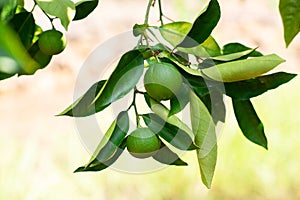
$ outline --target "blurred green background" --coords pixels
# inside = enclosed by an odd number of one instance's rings
[[[269,141],[268,151],[247,141],[238,128],[229,101],[228,105],[229,115],[219,140],[219,151],[217,167],[212,189],[208,190],[202,185],[195,155],[193,152],[184,155],[184,159],[190,164],[186,167],[169,167],[154,173],[138,175],[121,173],[110,169],[97,173],[88,173],[72,174],[73,170],[85,163],[90,156],[81,143],[75,129],[74,121],[70,118],[53,117],[73,100],[73,92],[77,74],[84,61],[91,51],[107,39],[121,32],[130,30],[133,24],[142,21],[147,1],[103,1],[94,14],[85,20],[71,25],[68,35],[69,44],[65,52],[56,58],[47,69],[38,72],[32,77],[20,77],[0,82],[0,120],[1,124],[0,135],[0,199],[120,199],[171,200],[182,199],[271,199],[300,199],[300,181],[298,177],[300,173],[300,146],[299,127],[300,77],[296,78],[289,83],[254,99],[254,105],[265,127],[265,131]],[[277,53],[288,61],[277,70],[296,73],[300,72],[300,41],[298,36],[289,48],[285,50],[280,18],[277,8],[277,1],[262,1],[221,0],[222,12],[222,19],[214,34],[217,40],[222,44],[235,41],[244,43],[250,46],[258,46],[263,53]],[[202,4],[193,0],[181,1],[165,1],[165,14],[172,19],[194,20]],[[152,22],[157,22],[154,15]]]

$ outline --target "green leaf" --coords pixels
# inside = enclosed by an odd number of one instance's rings
[[[248,50],[247,50],[239,52],[223,55],[218,56],[214,57],[211,57],[211,59],[218,61],[226,62],[235,60],[239,59],[244,58],[244,59],[248,57],[256,50],[254,49],[250,49]]]
[[[191,29],[185,38],[178,46],[188,48],[196,46],[202,43],[208,38],[220,19],[220,8],[219,4],[217,0],[211,0],[205,12],[202,13],[196,20],[193,24],[192,28]]]
[[[188,33],[191,28],[192,28],[192,24],[188,22],[171,22],[173,23],[165,24],[159,28],[159,30],[163,38],[168,42],[174,47],[176,47],[185,37]],[[212,36],[209,36],[203,43],[194,47],[190,48],[186,48],[178,47],[177,49],[182,52],[195,55],[200,57],[204,57],[215,56],[220,55],[220,47]]]
[[[148,24],[135,24],[133,28],[133,34],[136,38],[137,37],[141,35],[143,36],[143,35],[147,34],[146,31],[149,26]]]
[[[227,95],[235,99],[246,100],[256,96],[260,95],[269,90],[274,89],[283,84],[286,83],[295,77],[297,75],[283,72],[280,72],[272,74],[269,75],[261,76],[247,80],[237,82],[227,83],[224,84],[226,92],[226,96]]]
[[[240,100],[232,99],[233,107],[236,118],[240,128],[246,138],[254,143],[259,145],[265,148],[266,149],[268,149],[267,143],[267,139],[264,132],[264,128],[262,123],[257,115],[255,110],[250,100]]]
[[[286,46],[287,48],[291,42],[296,35],[297,35],[300,30],[300,0],[280,0],[279,7],[280,12],[284,28],[284,35]]]
[[[15,74],[9,74],[1,72],[0,73],[0,80],[3,80],[11,77]]]
[[[207,110],[208,109],[215,124],[220,121],[223,122],[225,122],[226,114],[226,109],[225,104],[223,98],[223,93],[217,90],[217,88],[211,88],[209,92],[209,93],[204,96],[200,96],[196,93],[197,95],[206,106]]]
[[[207,95],[209,93],[209,89],[208,88],[210,84],[208,84],[213,82],[208,80],[207,80],[199,76],[195,76],[185,72],[181,70],[182,71],[180,71],[183,76],[188,83],[190,88],[194,89],[193,90],[199,97]]]
[[[95,100],[96,109],[97,113],[105,108],[111,103],[121,98],[127,94],[131,90],[135,87],[143,73],[144,68],[144,64],[143,55],[137,50],[133,50],[124,54],[121,58],[116,68],[111,75],[107,81],[104,88],[98,94]]]
[[[184,83],[176,94],[171,100],[170,98],[170,107],[171,107],[169,115],[171,115],[170,116],[178,113],[183,110],[188,103],[189,101],[189,87]]]
[[[144,67],[143,57],[141,53],[137,50],[133,50],[124,54],[120,60],[117,66],[109,78],[106,82],[99,82],[99,85],[94,85],[85,95],[70,106],[58,115],[65,115],[77,117],[82,117],[90,115],[101,111],[115,101],[121,98],[127,94],[135,87],[143,73]]]
[[[118,116],[116,120],[114,120],[102,139],[99,144],[90,160],[85,166],[78,169],[74,172],[83,171],[99,171],[111,165],[120,155],[124,149],[126,145],[126,140],[125,138],[127,133],[129,129],[129,120],[128,113],[126,112],[121,112]]]
[[[161,141],[161,146],[160,148],[154,156],[152,156],[154,159],[161,163],[169,165],[183,166],[187,166],[188,164],[182,160],[181,159],[179,156],[170,149]]]
[[[238,43],[229,43],[223,46],[223,50],[222,50],[224,55],[236,53],[252,49],[254,48],[250,48],[242,44]],[[263,54],[255,50],[255,51],[250,54],[249,57],[258,57],[263,56]]]
[[[100,171],[104,169],[105,169],[113,164],[120,156],[126,147],[126,142],[127,138],[125,138],[113,156],[106,161],[104,162],[100,162],[96,159],[88,166],[84,166],[80,167],[73,172],[75,173],[79,172],[96,171]]]
[[[188,22],[178,21],[179,22],[174,22],[162,25],[163,26],[159,27],[159,30],[163,38],[168,42],[174,47],[175,47],[183,40],[185,36],[189,31],[192,27],[192,24]]]
[[[202,73],[199,71],[186,66],[179,61],[179,57],[178,59],[177,56],[178,55],[172,54],[168,51],[163,51],[159,53],[158,57],[161,58],[166,58],[183,70],[188,73],[196,76],[202,76]]]
[[[18,4],[18,0],[1,0],[0,5],[0,21],[7,21],[11,19],[14,15]]]
[[[284,60],[275,54],[272,54],[268,55],[244,60],[240,60],[219,64],[209,68],[203,69],[202,72],[211,79],[223,82],[233,82],[238,81],[245,80],[256,77],[269,71],[276,67],[278,65],[285,61]]]
[[[197,97],[195,93],[191,91],[190,94],[190,112],[192,124],[192,129],[195,136],[195,144],[201,148],[197,150],[197,156],[201,174],[202,182],[210,189],[215,169],[217,158],[217,141],[215,129],[215,125],[211,116],[204,103]]]
[[[43,10],[48,14],[59,18],[63,26],[67,31],[69,23],[71,22],[75,15],[76,11],[74,2],[70,0],[36,0],[36,2],[41,9]]]
[[[187,133],[191,138],[195,138],[194,137],[192,130],[183,122],[175,115],[171,115],[170,117],[169,113],[170,111],[163,105],[150,97],[149,95],[145,93],[144,96],[145,100],[152,111],[160,117],[160,118],[168,123],[173,125],[181,129]]]
[[[192,138],[183,130],[165,121],[158,116],[152,113],[148,114],[146,114],[142,115],[143,118],[146,124],[149,128],[151,130],[155,133],[162,137],[165,140],[175,147],[182,150],[194,150],[198,148],[198,147],[194,145]]]
[[[7,25],[0,22],[0,36],[1,34],[0,41],[0,72],[2,72],[10,74],[20,73],[20,72],[28,74],[33,74],[38,68],[39,70],[39,64],[34,61],[30,56],[22,44],[17,34]]]
[[[119,114],[117,118],[112,124],[98,146],[92,157],[92,160],[97,159],[98,162],[102,162],[102,163],[110,159],[114,154],[123,141],[127,134],[129,129],[129,120],[128,113],[124,111]]]
[[[207,156],[202,157],[200,156],[201,152],[198,150],[197,149],[198,162],[199,164],[202,181],[206,186],[209,190],[211,187],[211,186],[215,170],[217,159],[217,145],[215,145],[211,150]]]
[[[17,14],[10,20],[9,24],[15,31],[19,36],[23,44],[26,49],[29,49],[31,46],[35,31],[35,21],[33,17],[32,13],[28,12],[22,12]]]
[[[57,116],[61,116],[65,115],[69,116],[73,116],[77,117],[95,113],[95,106],[93,103],[94,100],[97,94],[101,91],[104,86],[106,82],[106,80],[102,80],[94,84],[89,88],[85,94],[72,104],[62,112]]]
[[[76,12],[74,19],[73,19],[74,21],[83,19],[85,18],[94,11],[97,6],[98,6],[99,0],[81,0],[75,4]]]

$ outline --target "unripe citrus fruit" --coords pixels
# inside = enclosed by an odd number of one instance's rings
[[[176,67],[171,64],[167,63],[153,63],[151,64],[150,64],[149,68],[146,72],[144,78],[144,85],[147,92],[151,97],[159,101],[162,100],[166,100],[170,99],[175,96],[176,93],[180,88],[183,82],[182,81],[182,77],[178,70],[177,71]]]
[[[66,45],[66,39],[64,35],[64,34],[59,31],[55,30],[48,30],[40,34],[38,42],[40,49],[44,54],[49,55],[55,55],[60,53],[65,49]]]
[[[135,130],[128,136],[127,141],[127,148],[130,154],[137,158],[145,158],[153,156],[160,148],[161,143],[158,137],[150,129],[146,128],[139,128]]]

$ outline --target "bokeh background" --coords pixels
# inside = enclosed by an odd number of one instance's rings
[[[0,199],[115,199],[175,200],[180,199],[271,199],[300,199],[300,157],[300,127],[299,103],[300,99],[300,77],[295,78],[291,82],[252,100],[265,127],[269,143],[268,151],[247,141],[240,131],[235,121],[233,113],[229,113],[227,120],[219,140],[219,150],[218,161],[212,189],[206,189],[201,182],[197,161],[194,153],[185,153],[184,158],[190,165],[186,167],[168,167],[155,173],[135,175],[117,172],[110,169],[97,173],[86,173],[74,174],[73,170],[85,163],[91,157],[80,141],[73,119],[66,117],[54,117],[73,101],[74,88],[77,75],[86,58],[101,43],[118,34],[131,29],[134,24],[143,22],[147,0],[102,0],[96,11],[83,21],[72,23],[67,34],[68,40],[67,49],[53,60],[47,69],[38,71],[34,76],[14,78],[0,82]],[[240,42],[252,47],[259,47],[260,51],[266,54],[275,52],[288,61],[275,70],[300,73],[300,36],[296,38],[287,50],[284,46],[282,26],[278,10],[278,0],[220,0],[222,11],[222,19],[213,34],[218,42],[223,45],[230,42]],[[203,6],[205,1],[185,0],[163,0],[164,12],[170,19],[193,21]],[[157,15],[151,15],[151,23],[157,23]],[[47,23],[42,26],[50,28]],[[31,0],[25,0],[29,5]],[[229,111],[232,105],[228,104]]]

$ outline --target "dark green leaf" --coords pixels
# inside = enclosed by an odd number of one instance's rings
[[[165,121],[158,116],[152,113],[148,114],[145,114],[142,116],[146,124],[152,131],[160,136],[175,147],[182,150],[193,150],[198,148],[199,147],[195,146],[191,138],[188,133],[174,125],[171,124]]]
[[[185,166],[189,165],[187,163],[180,159],[180,157],[170,149],[161,141],[161,146],[160,148],[154,156],[152,156],[154,159],[161,163],[169,165]]]
[[[284,35],[286,46],[287,48],[293,39],[298,33],[300,29],[300,0],[280,0],[279,8],[283,24],[284,28]]]
[[[15,31],[19,36],[23,44],[26,49],[29,49],[31,46],[35,31],[35,21],[33,17],[32,13],[28,12],[22,12],[17,14],[10,20],[9,24]]]
[[[61,116],[66,115],[71,116],[83,116],[88,114],[92,114],[96,111],[95,110],[93,102],[97,94],[101,91],[104,86],[106,82],[106,80],[102,80],[94,84],[88,89],[86,93],[62,112],[57,116]]]
[[[134,50],[128,52],[123,55],[116,68],[113,72],[109,78],[105,83],[100,81],[101,84],[99,86],[95,86],[89,89],[88,93],[83,96],[86,98],[79,99],[59,115],[67,115],[77,117],[82,117],[90,115],[101,111],[111,104],[113,102],[121,98],[127,94],[131,90],[135,87],[143,73],[144,67],[144,63],[142,54],[138,50]],[[98,88],[97,90],[94,88]]]
[[[196,20],[193,25],[191,29],[185,38],[178,46],[188,48],[196,46],[202,43],[208,38],[220,19],[220,8],[219,4],[217,0],[211,0],[205,12],[202,13]]]
[[[182,85],[179,91],[177,91],[176,95],[171,100],[170,98],[170,103],[171,107],[169,115],[173,115],[183,110],[188,103],[189,101],[189,88],[186,84],[182,84]]]
[[[7,21],[11,19],[14,15],[18,4],[18,0],[1,0],[0,5],[0,21]]]
[[[116,122],[115,126],[114,124],[114,129],[111,134],[108,141],[107,142],[100,150],[96,150],[95,154],[95,158],[96,158],[98,162],[102,162],[102,163],[108,160],[112,157],[119,147],[123,141],[129,129],[129,120],[128,113],[126,112],[121,112],[118,116]]]
[[[80,20],[86,18],[89,14],[93,12],[94,10],[98,5],[99,1],[97,0],[84,0],[80,1],[75,4],[76,12],[75,16],[73,20]]]
[[[251,48],[247,47],[242,44],[238,43],[229,43],[223,46],[223,53],[224,55],[240,52],[252,49],[254,48]],[[263,54],[255,50],[256,51],[253,51],[250,55],[249,53],[249,57],[256,57],[263,56]]]
[[[215,125],[218,121],[225,122],[226,112],[225,104],[223,98],[223,93],[222,93],[215,88],[211,88],[209,92],[209,93],[204,96],[199,96],[197,93],[197,95],[202,101],[205,105],[209,111],[213,120],[215,123]]]
[[[248,139],[254,143],[259,145],[265,148],[266,149],[268,149],[267,144],[267,139],[264,132],[264,128],[262,123],[257,115],[255,110],[250,100],[240,100],[232,99],[233,106],[235,115],[240,128],[247,139]]]
[[[111,125],[105,134],[102,138],[93,155],[89,162],[83,167],[78,168],[75,172],[82,171],[99,171],[106,168],[107,167],[113,163],[120,155],[123,151],[126,146],[126,135],[129,129],[129,120],[128,113],[126,112],[121,112]]]
[[[0,73],[0,80],[3,80],[11,77],[15,74],[9,74],[1,72]]]
[[[243,81],[227,83],[224,83],[224,84],[226,91],[226,95],[227,95],[235,99],[246,100],[256,96],[260,95],[269,90],[274,89],[283,84],[286,83],[295,77],[297,75],[283,72],[279,72],[273,74],[262,76],[247,80]]]
[[[89,164],[91,165],[85,166],[80,167],[74,171],[74,173],[80,172],[95,171],[100,171],[107,168],[108,167],[114,163],[120,156],[126,147],[126,139],[128,138],[125,138],[115,153],[111,158],[104,162],[103,163],[98,161],[97,159],[93,160],[93,162]]]
[[[103,110],[105,108],[111,103],[121,98],[127,94],[131,90],[135,87],[143,73],[144,67],[144,62],[142,54],[137,50],[133,50],[124,54],[118,64],[116,68],[109,78],[103,90],[99,92],[95,100],[96,112]]]
[[[145,100],[147,104],[155,114],[159,116],[160,118],[169,123],[183,130],[192,138],[194,137],[192,130],[190,129],[188,125],[187,125],[175,115],[169,115],[169,111],[170,112],[165,106],[153,99],[146,93],[144,95]]]

